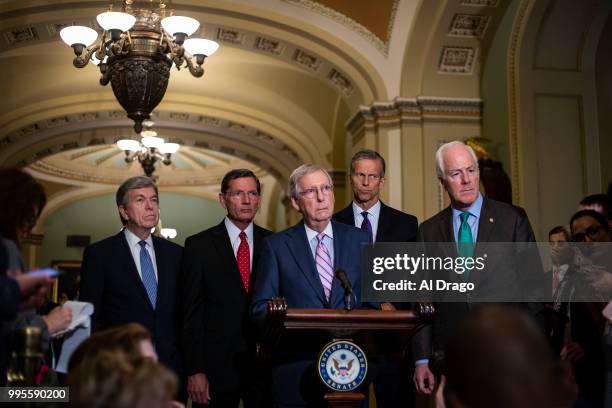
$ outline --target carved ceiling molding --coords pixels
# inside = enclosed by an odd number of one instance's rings
[[[46,145],[15,163],[22,168],[28,166],[35,170],[69,179],[97,183],[117,183],[117,177],[103,173],[94,176],[81,174],[75,169],[59,168],[43,160],[48,157],[58,153],[91,147],[89,151],[75,153],[90,154],[97,147],[112,145],[119,139],[131,133],[129,120],[125,117],[125,111],[111,110],[64,115],[41,120],[23,127],[0,140],[0,157],[15,156],[37,144]],[[254,127],[228,120],[204,115],[169,111],[157,111],[151,116],[156,123],[156,129],[169,141],[177,142],[187,147],[204,149],[214,152],[219,152],[253,164],[279,180],[285,180],[288,170],[296,167],[304,161],[295,150],[280,140],[269,134]],[[198,185],[218,182],[218,179],[208,180],[199,175],[195,175],[190,179],[160,181],[162,185]],[[190,132],[206,135],[208,140],[186,137]],[[50,146],[48,142],[60,137],[62,141]],[[173,129],[184,136],[172,137]]]
[[[491,20],[491,16],[480,15],[476,14],[470,14],[458,13],[453,16],[449,30],[448,35],[454,37],[460,37],[483,38]]]
[[[157,122],[157,126],[172,127],[172,123],[187,123],[197,127],[203,127],[203,131],[213,128],[233,133],[243,138],[247,137],[279,150],[284,156],[294,161],[300,161],[300,157],[296,151],[281,141],[269,134],[253,127],[232,121],[204,115],[180,112],[164,111],[157,111],[152,114],[152,119]],[[97,128],[94,124],[102,122],[111,123],[115,126],[120,126],[124,124],[129,124],[124,111],[118,110],[89,112],[64,115],[35,122],[21,128],[0,139],[0,153],[18,140],[21,144],[25,138],[35,139],[38,134],[50,129],[60,129],[78,124],[87,123],[87,128]],[[26,165],[47,155],[76,148],[85,147],[81,142],[69,142],[43,153],[41,157],[33,157],[33,161],[22,163]],[[92,137],[88,145],[110,144],[116,141]],[[186,142],[169,137],[169,141]],[[123,137],[117,135],[117,139]],[[215,146],[211,146],[213,151]]]
[[[333,9],[312,0],[281,0],[287,3],[302,7],[312,12],[328,17],[355,32],[367,40],[372,44],[386,57],[388,56],[389,46],[398,6],[399,0],[393,2],[391,13],[387,29],[387,36],[384,40],[378,37],[365,27],[351,18]]]
[[[360,92],[352,92],[356,87],[353,79],[339,67],[312,51],[305,48],[278,38],[274,38],[266,34],[238,28],[205,23],[195,35],[199,35],[217,40],[220,44],[261,53],[299,67],[306,73],[316,77],[339,90],[342,97],[359,104],[356,98],[360,98]],[[75,20],[67,18],[59,21],[53,21],[39,22],[5,29],[0,32],[0,53],[21,47],[51,42],[55,41],[60,42],[59,31],[64,27],[76,24],[83,25],[101,31],[94,19],[80,19]]]
[[[472,122],[481,120],[483,104],[482,99],[465,98],[419,97],[417,98],[397,98],[389,102],[375,102],[368,106],[362,105],[357,113],[348,120],[346,127],[354,137],[358,137],[367,129],[375,129],[379,127],[397,127],[404,123],[428,121],[439,121]]]
[[[438,69],[438,74],[457,74],[472,75],[478,51],[478,48],[465,46],[443,46],[441,52]]]

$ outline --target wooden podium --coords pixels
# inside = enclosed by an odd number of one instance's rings
[[[416,310],[389,311],[356,309],[350,311],[339,309],[288,309],[285,298],[278,298],[269,301],[266,327],[262,345],[262,352],[270,356],[297,342],[309,345],[308,351],[318,354],[321,349],[332,340],[348,340],[359,346],[369,357],[386,355],[401,358],[415,333],[431,320],[434,310],[432,304],[417,304]],[[334,408],[349,408],[366,397],[362,392],[339,392],[330,390],[323,397]]]

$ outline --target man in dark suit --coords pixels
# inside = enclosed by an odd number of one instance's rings
[[[183,317],[182,328],[182,344],[188,378],[188,392],[195,405],[210,403],[211,407],[238,407],[241,397],[245,407],[264,407],[266,380],[265,369],[256,363],[254,332],[248,311],[250,304],[255,277],[252,273],[257,265],[263,239],[272,232],[253,224],[253,220],[259,208],[261,187],[258,179],[252,171],[243,169],[229,171],[222,180],[219,201],[228,214],[220,224],[188,238],[185,243],[181,291]]]
[[[158,191],[153,181],[148,177],[138,176],[129,179],[122,183],[115,195],[119,213],[125,228],[117,234],[89,246],[85,250],[81,269],[80,300],[94,304],[92,327],[93,332],[133,322],[140,323],[150,331],[156,351],[161,362],[180,375],[180,359],[177,342],[178,323],[176,302],[177,298],[177,281],[180,270],[182,247],[166,240],[151,235],[151,229],[157,225],[160,213]]]
[[[352,157],[350,169],[351,175],[350,179],[353,192],[353,201],[346,207],[333,216],[334,220],[363,229],[371,236],[371,242],[415,242],[418,224],[416,216],[399,211],[384,204],[380,199],[380,189],[384,186],[386,166],[384,158],[376,151],[366,149],[358,152]]]
[[[384,158],[377,151],[365,149],[358,152],[352,157],[350,167],[350,179],[353,192],[353,200],[349,205],[333,216],[334,220],[360,228],[368,233],[372,242],[415,242],[418,224],[416,217],[385,205],[380,199],[380,189],[384,186],[386,166]],[[402,406],[408,407],[413,405],[412,387],[409,386],[408,370],[399,367],[403,364],[386,358],[374,365],[375,371],[374,385],[377,407],[381,408]],[[403,308],[408,304],[395,304],[399,308]]]
[[[441,145],[436,154],[436,165],[438,179],[450,197],[451,205],[421,224],[418,233],[418,240],[424,242],[445,242],[460,243],[459,249],[468,248],[474,249],[474,244],[481,242],[535,242],[535,238],[524,209],[485,198],[479,193],[479,171],[477,158],[473,150],[462,142],[456,141]],[[414,381],[417,391],[430,394],[434,387],[434,377],[427,364],[432,352],[444,350],[450,336],[468,311],[479,304],[470,301],[467,294],[463,303],[438,303],[432,325],[426,327],[419,331],[413,340],[413,356],[416,363]],[[487,283],[494,293],[512,292],[518,289],[504,276],[489,275]],[[537,274],[544,276],[543,271],[531,271],[526,268],[516,268],[516,273]],[[534,315],[539,312],[538,305],[532,305]],[[470,279],[476,279],[477,271],[472,271]]]
[[[289,308],[344,308],[344,291],[334,273],[338,270],[345,271],[356,296],[356,306],[360,305],[360,263],[361,247],[368,239],[367,234],[361,230],[331,220],[334,206],[333,184],[329,173],[321,166],[306,164],[297,168],[290,177],[289,188],[292,206],[303,215],[303,221],[288,229],[268,237],[264,242],[253,299],[252,314],[256,321],[263,322],[267,312],[267,302],[274,297],[285,297]],[[313,347],[306,340],[292,345],[292,357],[277,356],[272,375],[272,390],[275,406],[320,406],[321,389],[317,389],[318,380],[314,371],[314,360],[316,353],[306,352]]]

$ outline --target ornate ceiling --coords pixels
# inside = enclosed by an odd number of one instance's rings
[[[388,102],[399,96],[478,97],[478,59],[486,52],[487,34],[505,10],[498,0],[463,0],[455,2],[412,0],[349,1],[337,0],[180,0],[172,2],[176,13],[192,16],[202,23],[199,34],[220,42],[220,50],[204,62],[205,76],[199,79],[173,69],[165,98],[155,112],[156,129],[164,138],[184,144],[172,166],[157,170],[160,185],[190,188],[195,185],[208,188],[218,184],[220,175],[234,167],[249,167],[275,180],[277,193],[281,195],[291,170],[303,162],[317,162],[336,170],[345,170],[347,155],[347,125],[360,107],[377,101]],[[72,66],[73,51],[59,40],[58,31],[66,25],[81,24],[98,29],[94,17],[107,7],[108,2],[96,0],[4,0],[0,10],[0,69],[3,79],[3,96],[0,100],[0,165],[23,165],[48,183],[53,194],[73,193],[74,188],[116,184],[120,179],[139,172],[138,166],[122,163],[122,153],[112,144],[131,132],[131,121],[126,118],[109,87],[100,87],[98,70],[93,66],[78,70]]]

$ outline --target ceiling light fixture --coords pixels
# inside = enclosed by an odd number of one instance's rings
[[[167,88],[172,63],[179,69],[186,67],[194,77],[201,77],[204,73],[202,66],[205,59],[217,51],[219,45],[213,41],[201,38],[187,38],[198,30],[199,22],[193,18],[182,16],[175,16],[165,0],[158,0],[157,5],[152,1],[122,0],[121,12],[113,10],[113,1],[111,1],[107,11],[97,16],[98,24],[105,30],[97,43],[98,33],[91,28],[82,26],[71,26],[63,28],[60,32],[61,39],[72,48],[76,56],[73,61],[74,67],[83,68],[91,61],[99,67],[101,73],[100,84],[105,86],[110,82],[115,96],[130,118],[135,122],[134,129],[136,133],[142,132],[142,122],[150,118],[150,114],[163,98]]]
[[[150,120],[144,120],[143,125],[147,128],[140,133],[142,137],[140,141],[132,139],[120,139],[116,144],[119,149],[124,150],[126,155],[125,160],[128,163],[138,160],[141,165],[146,176],[154,178],[153,174],[155,170],[155,164],[159,161],[165,165],[171,165],[171,156],[179,150],[180,146],[178,143],[168,143],[162,138],[157,136],[157,132],[150,128],[155,124]]]

